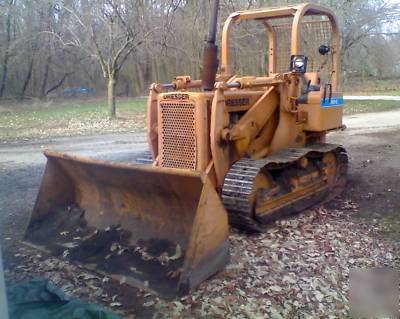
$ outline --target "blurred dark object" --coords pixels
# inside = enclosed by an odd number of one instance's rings
[[[63,97],[66,98],[79,97],[93,95],[97,92],[96,91],[94,88],[85,87],[82,86],[78,87],[73,87],[65,88],[63,91]]]

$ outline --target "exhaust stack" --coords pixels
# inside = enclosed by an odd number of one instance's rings
[[[209,31],[208,36],[205,42],[204,48],[203,61],[203,68],[202,79],[203,89],[206,91],[210,91],[214,90],[215,81],[219,63],[218,58],[218,47],[215,43],[216,41],[217,25],[219,6],[219,0],[214,0],[213,5],[212,11]]]

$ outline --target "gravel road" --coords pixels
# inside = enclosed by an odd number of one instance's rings
[[[344,96],[344,99],[347,100],[377,100],[396,101],[400,101],[400,96]]]
[[[3,142],[0,146],[0,169],[22,167],[29,165],[37,165],[45,163],[45,158],[42,153],[44,149],[53,149],[70,153],[99,158],[107,160],[131,161],[134,155],[147,149],[146,137],[145,133],[125,134],[115,134],[57,138],[45,140],[19,142]],[[368,113],[346,116],[343,123],[348,127],[343,135],[361,135],[367,132],[379,132],[400,129],[400,110],[390,112]]]
[[[52,149],[85,156],[100,158],[106,160],[112,160],[131,161],[133,153],[143,151],[147,149],[147,143],[145,133],[137,133],[133,134],[125,133],[121,134],[113,134],[90,136],[66,137],[44,140],[28,141],[22,142],[18,141],[14,142],[3,142],[0,146],[0,167],[22,167],[28,165],[44,164],[46,160],[43,154],[43,150],[48,149]]]

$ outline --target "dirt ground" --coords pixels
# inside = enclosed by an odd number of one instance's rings
[[[348,151],[350,164],[350,168],[347,186],[342,197],[351,200],[359,205],[359,214],[357,218],[364,219],[373,224],[379,225],[387,236],[396,243],[400,243],[400,111],[393,112],[360,114],[347,117],[344,122],[348,127],[346,131],[335,133],[329,137],[329,142],[343,144]]]
[[[74,266],[62,260],[46,257],[27,248],[21,248],[17,242],[23,235],[38,189],[45,162],[41,153],[45,147],[110,160],[131,161],[147,148],[145,134],[120,134],[89,137],[62,138],[37,142],[8,142],[0,145],[0,240],[4,253],[6,277],[9,283],[39,275],[44,275],[73,295],[101,303],[121,312],[127,317],[174,317],[207,315],[211,317],[251,317],[255,312],[251,305],[257,305],[253,299],[254,289],[232,288],[236,284],[231,272],[243,252],[237,248],[254,247],[265,250],[262,241],[274,242],[289,245],[279,234],[283,232],[287,238],[293,237],[297,243],[307,239],[305,233],[312,231],[315,238],[331,231],[334,237],[340,228],[344,231],[344,242],[338,240],[337,249],[357,251],[355,241],[365,238],[366,242],[360,246],[367,252],[370,248],[371,255],[360,261],[359,266],[378,265],[398,266],[400,262],[397,255],[400,238],[400,111],[354,115],[345,118],[346,130],[329,135],[329,142],[343,144],[348,151],[350,164],[348,184],[341,198],[288,219],[283,224],[277,223],[271,233],[257,237],[248,236],[233,231],[231,238],[232,265],[228,270],[201,286],[198,292],[188,298],[168,303],[142,292],[83,271],[80,278],[71,279],[76,274]],[[341,316],[347,313],[345,279],[334,288],[335,293],[344,293],[340,300],[327,301],[319,295],[305,298],[304,303],[317,301],[315,307],[303,306],[298,295],[294,295],[293,304],[286,305],[289,283],[274,284],[275,277],[271,271],[262,276],[265,290],[262,295],[278,296],[266,301],[265,311],[261,309],[261,316],[272,315],[279,319],[291,314],[301,313],[307,318],[328,312]],[[204,296],[218,293],[219,288],[232,290],[223,304],[238,304],[237,298],[242,298],[242,305],[237,310],[216,305],[205,308],[205,303],[210,301]],[[348,261],[359,258],[345,255],[346,271],[353,263]],[[242,276],[251,278],[251,270],[240,268]],[[293,279],[296,284],[302,280],[300,271]],[[311,218],[313,227],[309,229],[306,221]],[[262,255],[251,256],[249,260],[255,260]],[[40,265],[33,274],[32,265]],[[274,254],[274,248],[269,248],[268,254]],[[289,260],[297,253],[288,253]],[[246,297],[238,295],[243,290]],[[315,290],[324,293],[321,287]],[[320,268],[319,274],[324,277]],[[200,312],[193,311],[198,308]],[[270,287],[275,287],[271,292]]]

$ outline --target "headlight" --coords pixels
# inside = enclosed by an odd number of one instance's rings
[[[292,72],[301,73],[305,73],[307,68],[307,57],[304,55],[293,55],[291,56],[290,67],[290,71]]]
[[[296,69],[302,69],[304,66],[304,60],[303,60],[299,58],[298,58],[294,60],[294,65]]]

